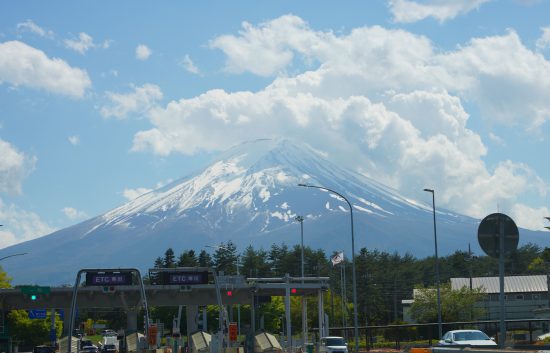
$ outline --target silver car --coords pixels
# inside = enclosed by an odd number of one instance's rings
[[[320,338],[319,347],[319,353],[348,353],[348,348],[346,343],[343,337],[333,336],[329,336]]]
[[[449,331],[443,335],[442,339],[439,342],[440,345],[453,345],[476,346],[497,346],[493,339],[491,338],[483,332],[478,330],[452,330],[454,331]]]

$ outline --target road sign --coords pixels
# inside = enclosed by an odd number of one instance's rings
[[[233,342],[237,341],[238,331],[238,327],[236,322],[230,322],[229,325],[229,341]]]
[[[207,284],[208,282],[208,271],[200,272],[189,272],[175,271],[173,272],[162,272],[160,275],[162,284],[173,285],[184,285]]]
[[[47,315],[47,313],[46,309],[34,309],[28,311],[28,315],[29,319],[46,319]]]
[[[503,231],[504,247],[504,255],[507,256],[516,250],[519,240],[519,234],[517,226],[509,216],[501,213],[495,213],[487,216],[482,220],[478,228],[478,240],[481,248],[486,254],[492,257],[498,258],[500,253],[500,232]]]
[[[23,286],[19,287],[22,294],[29,295],[46,294],[50,294],[50,287],[48,286]]]
[[[118,273],[112,272],[86,272],[86,286],[102,286],[125,285],[132,285],[132,274],[129,272],[122,272]]]

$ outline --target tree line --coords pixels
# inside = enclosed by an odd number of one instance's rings
[[[435,256],[419,259],[410,254],[391,253],[361,248],[356,256],[356,264],[358,311],[360,324],[383,325],[402,321],[402,299],[412,299],[413,289],[435,286]],[[213,248],[212,254],[203,249],[199,254],[193,249],[184,250],[177,256],[171,248],[155,260],[154,267],[159,268],[203,266],[212,267],[229,275],[236,275],[237,271],[245,277],[282,277],[287,274],[298,278],[301,274],[301,249],[300,245],[273,244],[268,250],[255,248],[251,245],[239,253],[234,243],[230,241]],[[333,266],[331,260],[335,253],[328,254],[323,250],[304,246],[304,276],[316,276],[329,277],[330,291],[333,297],[339,297],[343,288],[345,291],[343,301],[349,306],[352,301],[352,267],[349,255],[340,264]],[[446,284],[453,278],[498,276],[498,260],[487,256],[474,256],[467,251],[457,250],[452,254],[438,258],[441,283]],[[527,244],[520,247],[506,261],[506,275],[526,275],[545,274],[550,260],[550,248],[543,249],[533,244]],[[329,306],[327,313],[336,319],[339,315],[337,310]]]
[[[412,299],[413,289],[434,287],[435,282],[435,257],[419,259],[409,254],[391,253],[363,248],[356,255],[357,292],[359,324],[380,325],[402,322],[402,299]],[[286,274],[297,277],[301,275],[301,247],[297,245],[291,247],[285,244],[273,245],[267,250],[249,246],[239,253],[232,241],[215,246],[211,254],[203,250],[198,253],[192,249],[183,250],[178,256],[171,247],[155,260],[154,267],[159,268],[188,267],[211,267],[228,275],[240,274],[246,277],[281,277]],[[347,320],[347,325],[352,325],[352,281],[350,255],[335,267],[330,260],[334,253],[328,254],[321,249],[316,250],[306,245],[304,249],[304,272],[306,276],[316,276],[329,277],[330,288],[325,297],[325,311],[329,314],[332,328]],[[458,250],[447,256],[438,257],[443,296],[449,295],[451,302],[458,302],[461,298],[476,299],[466,293],[451,293],[449,281],[453,277],[471,277],[498,276],[498,260],[485,256],[473,256],[466,251]],[[538,245],[528,244],[521,247],[506,261],[506,275],[526,275],[547,274],[550,262],[550,248],[541,249]],[[50,320],[30,320],[24,310],[16,310],[7,314],[11,334],[18,340],[31,344],[39,344],[47,341]],[[106,320],[111,328],[123,328],[126,324],[126,315],[122,309],[114,308],[110,310],[83,309],[79,313],[79,320]],[[271,332],[280,332],[282,325],[281,317],[285,315],[282,298],[274,298],[270,303],[263,304],[257,313],[264,316],[265,329]],[[165,307],[152,307],[151,317],[171,327],[172,319],[177,313],[177,308]],[[292,298],[292,327],[300,327],[301,314],[299,298]],[[308,301],[308,313],[309,327],[316,327],[317,304],[315,297]],[[431,311],[422,310],[416,314],[418,322],[435,322],[434,305],[427,304]],[[217,326],[217,306],[210,306],[208,310],[208,327],[213,331]],[[11,288],[11,278],[0,268],[0,288]],[[250,307],[240,306],[244,326],[250,319]],[[463,308],[458,307],[457,312],[467,312]],[[433,295],[433,291],[426,291],[426,295]],[[345,293],[343,299],[340,294],[343,288]],[[453,321],[450,316],[443,321]],[[472,305],[466,301],[463,305]],[[468,311],[470,316],[476,313]],[[434,299],[427,298],[428,303]]]

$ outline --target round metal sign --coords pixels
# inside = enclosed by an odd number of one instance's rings
[[[478,241],[483,251],[489,256],[498,258],[500,254],[500,235],[503,231],[504,247],[504,255],[507,256],[514,252],[517,248],[519,240],[519,234],[518,229],[514,221],[508,216],[501,213],[495,213],[487,216],[482,220],[478,228]]]

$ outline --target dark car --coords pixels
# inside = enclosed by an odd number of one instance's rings
[[[40,346],[35,346],[33,349],[33,353],[55,353],[55,348],[54,346],[38,345]]]
[[[82,353],[99,353],[99,349],[97,346],[93,345],[85,345],[87,346],[83,346],[80,351]]]
[[[111,344],[104,344],[101,350],[102,353],[118,353],[116,346],[117,345]]]
[[[113,330],[107,329],[103,330],[102,329],[101,335],[105,337],[113,336],[117,336],[117,332]]]
[[[81,340],[80,341],[80,349],[82,349],[86,346],[93,346],[93,344],[91,340],[87,340],[83,339]]]

